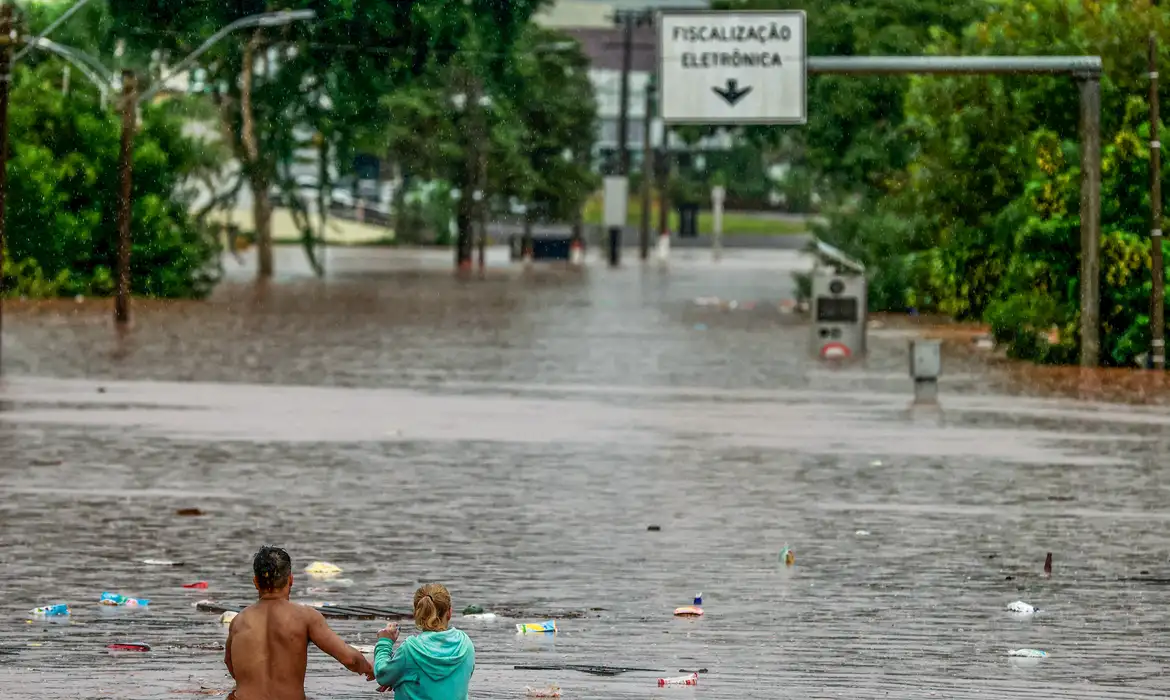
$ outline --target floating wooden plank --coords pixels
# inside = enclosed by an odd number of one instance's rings
[[[313,606],[324,616],[331,619],[392,620],[413,619],[413,614],[405,611],[393,609],[368,606],[326,605],[322,606]],[[221,603],[210,601],[201,601],[196,605],[196,609],[201,612],[220,614],[227,612],[240,613],[246,606]]]
[[[627,667],[599,666],[564,664],[555,664],[553,665],[520,665],[514,666],[514,670],[527,670],[554,671],[567,670],[602,676],[615,676],[622,673],[631,672],[664,673],[661,669],[651,669]]]

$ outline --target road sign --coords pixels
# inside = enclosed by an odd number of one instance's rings
[[[804,11],[700,11],[670,10],[660,12],[657,23],[659,34],[659,56],[660,116],[667,124],[804,124],[807,120],[807,77],[806,20]]]

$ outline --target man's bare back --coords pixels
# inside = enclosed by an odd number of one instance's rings
[[[231,623],[225,649],[225,663],[229,673],[236,680],[236,687],[229,700],[305,700],[304,685],[309,641],[338,661],[351,671],[373,680],[373,669],[365,656],[347,644],[329,627],[321,613],[312,608],[289,602],[288,597],[292,579],[289,575],[283,586],[275,590],[261,590],[260,600],[242,611]]]

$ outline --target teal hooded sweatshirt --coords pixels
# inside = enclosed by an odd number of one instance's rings
[[[474,668],[474,647],[469,637],[461,630],[452,628],[439,632],[424,632],[408,638],[395,650],[393,640],[379,639],[375,647],[374,666],[376,680],[380,686],[390,686],[395,694],[395,700],[464,700],[468,697],[469,685]]]

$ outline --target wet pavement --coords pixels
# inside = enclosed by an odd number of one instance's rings
[[[1170,577],[1170,486],[1161,467],[1170,441],[1170,417],[1155,386],[1135,406],[1115,402],[1121,374],[1026,373],[955,343],[946,345],[941,409],[911,409],[905,343],[923,328],[889,321],[875,332],[865,365],[827,369],[807,358],[807,326],[778,303],[794,295],[790,274],[807,263],[796,253],[730,251],[717,266],[702,251],[682,251],[666,273],[655,266],[520,272],[493,249],[485,279],[456,280],[445,252],[330,250],[331,278],[320,282],[285,248],[277,282],[259,290],[247,281],[252,268],[229,262],[229,279],[209,303],[137,304],[135,330],[123,340],[111,333],[109,301],[7,304],[0,411],[0,592],[8,612],[0,622],[0,676],[5,698],[172,698],[226,690],[218,617],[194,611],[196,600],[248,601],[250,555],[265,541],[287,546],[298,569],[319,558],[343,566],[345,585],[297,578],[299,599],[404,606],[420,581],[442,580],[457,601],[517,611],[517,619],[463,624],[477,644],[476,698],[522,698],[524,687],[559,683],[567,698],[642,698],[663,695],[716,698],[1153,698],[1170,692],[1166,585],[1121,579]],[[694,689],[656,689],[654,672],[598,678],[570,671],[513,671],[513,665],[554,663],[709,669]],[[376,697],[372,688],[313,651],[309,677],[310,698]],[[112,612],[95,604],[103,589],[152,598],[149,610]],[[56,602],[73,604],[72,624],[26,623],[28,608]],[[562,617],[556,639],[515,635],[512,623]],[[378,622],[335,623],[351,644],[373,644]],[[695,621],[669,615],[701,590],[707,615]],[[1005,654],[1015,648],[1043,648],[1050,656],[1029,667]],[[109,654],[113,641],[147,641],[149,654]],[[1025,620],[1003,610],[1020,598],[1042,609]],[[147,567],[144,558],[183,561],[183,567]],[[797,553],[794,567],[778,561],[785,543]],[[1051,579],[1040,573],[1046,551],[1055,554]],[[195,579],[211,581],[208,592],[180,588]],[[180,518],[175,510],[191,506],[206,514]],[[696,305],[697,296],[738,303]]]

